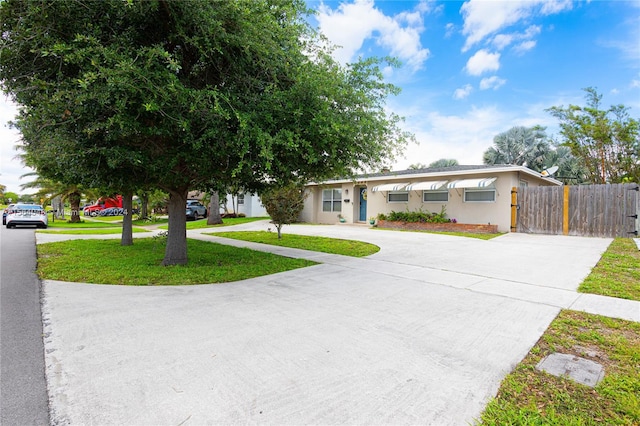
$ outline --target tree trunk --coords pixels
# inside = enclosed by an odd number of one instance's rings
[[[141,202],[140,217],[144,219],[148,218],[148,208],[149,196],[147,192],[143,192],[140,197],[141,198]]]
[[[122,200],[124,213],[123,218],[123,223],[121,241],[121,246],[128,246],[133,245],[132,227],[132,223],[133,191],[125,191],[122,196]]]
[[[278,239],[281,239],[281,229],[283,225],[284,224],[275,224],[277,231],[278,235]]]
[[[162,265],[166,266],[173,265],[183,265],[187,264],[186,219],[186,213],[187,189],[185,188],[169,192],[168,214],[169,218],[167,244],[165,252],[165,256]]]
[[[211,191],[211,198],[209,206],[210,212],[209,210],[209,215],[207,221],[207,225],[215,225],[223,223],[220,213],[219,193],[216,191]]]
[[[81,194],[77,192],[69,194],[69,199],[71,211],[71,215],[70,222],[73,223],[80,223],[81,219],[79,211],[80,208]]]

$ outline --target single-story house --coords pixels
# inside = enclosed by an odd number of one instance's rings
[[[507,165],[477,165],[382,172],[356,176],[351,179],[340,179],[308,184],[308,195],[300,219],[305,222],[331,224],[338,223],[340,216],[348,223],[364,223],[381,213],[387,214],[393,211],[426,211],[438,213],[444,210],[450,219],[456,219],[457,223],[498,225],[498,232],[509,232],[511,223],[511,191],[513,187],[530,186],[561,186],[562,182],[523,166]]]
[[[243,214],[247,217],[264,217],[269,216],[258,195],[249,193],[241,193],[236,196],[229,194],[226,195],[226,204],[227,210],[231,213],[233,213],[233,206],[235,205],[238,214]]]

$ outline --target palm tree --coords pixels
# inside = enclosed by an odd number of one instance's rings
[[[573,156],[569,147],[561,145],[559,145],[550,150],[545,157],[544,166],[545,169],[549,168],[553,166],[558,166],[558,170],[554,175],[555,178],[566,184],[579,184],[588,182],[588,172],[585,166],[577,157]]]
[[[530,127],[516,126],[494,137],[494,146],[487,149],[483,155],[483,160],[484,164],[502,164],[523,165],[537,171],[543,170],[545,157],[551,148],[543,127],[539,126]]]
[[[429,164],[428,168],[440,168],[458,166],[459,164],[458,160],[454,159],[449,159],[444,158],[437,160]]]
[[[77,223],[81,221],[80,214],[80,202],[83,193],[93,198],[97,197],[92,190],[85,189],[77,185],[67,185],[40,177],[35,171],[21,176],[21,178],[29,176],[36,176],[36,179],[20,186],[22,190],[29,189],[38,189],[33,195],[37,198],[43,200],[43,203],[49,202],[56,197],[61,197],[63,202],[66,200],[68,201],[72,212],[70,222]]]

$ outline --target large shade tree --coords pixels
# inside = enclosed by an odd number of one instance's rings
[[[349,174],[362,167],[379,167],[412,137],[399,128],[400,118],[385,111],[385,100],[398,89],[384,82],[377,60],[369,59],[345,66],[335,62],[319,36],[306,22],[307,9],[302,0],[158,1],[112,0],[90,2],[6,0],[0,3],[0,79],[3,88],[21,108],[16,124],[32,166],[44,177],[91,187],[159,188],[169,193],[169,234],[163,265],[187,263],[185,203],[188,189],[211,189],[211,182],[225,184],[240,181],[249,189],[258,189],[268,182],[325,178]]]
[[[560,121],[560,135],[563,139],[562,144],[570,148],[572,154],[583,163],[588,173],[589,180],[593,183],[618,183],[627,181],[640,182],[640,121],[629,116],[629,109],[623,105],[614,105],[604,110],[602,106],[602,95],[594,88],[590,87],[585,89],[587,106],[568,105],[568,107],[556,106],[546,110]]]

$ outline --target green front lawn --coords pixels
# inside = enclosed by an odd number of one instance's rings
[[[525,359],[503,381],[497,396],[486,408],[481,419],[483,425],[636,425],[640,424],[640,323],[613,319],[572,311],[563,311],[553,322]],[[556,352],[586,357],[604,365],[606,377],[594,388],[579,384],[565,378],[557,377],[535,369],[536,364],[546,356]]]
[[[378,252],[380,248],[372,244],[359,241],[338,239],[323,237],[298,235],[294,234],[282,234],[282,238],[278,239],[277,232],[257,231],[238,231],[234,232],[225,232],[207,233],[204,235],[209,235],[273,245],[343,255],[357,257],[364,257]]]
[[[52,228],[108,228],[121,227],[121,224],[112,223],[108,222],[103,222],[86,220],[82,219],[80,223],[71,223],[66,220],[59,220],[61,219],[52,220],[51,215],[49,215],[48,226]]]
[[[42,233],[57,234],[82,235],[97,235],[118,234],[122,234],[122,228],[106,228],[102,229],[75,229],[53,230],[40,230],[36,232]],[[133,227],[133,233],[150,232],[149,230],[141,228],[137,228]]]
[[[629,238],[616,238],[608,248],[590,274],[580,286],[578,291],[586,293],[591,293],[620,298],[640,301],[640,251],[633,240]]]
[[[187,230],[207,228],[213,228],[220,227],[231,226],[258,221],[265,220],[269,219],[269,217],[239,217],[235,218],[223,218],[223,224],[213,225],[207,225],[207,218],[187,222]],[[164,225],[159,227],[161,229],[168,229],[168,225]]]
[[[161,238],[142,238],[136,240],[133,246],[120,246],[119,240],[76,240],[37,245],[38,263],[37,273],[43,279],[103,284],[138,285],[181,285],[228,282],[242,280],[313,265],[317,263],[301,259],[294,259],[261,252],[190,239],[187,241],[189,261],[188,265],[167,267],[161,266],[165,248]]]

